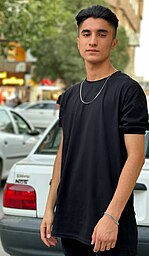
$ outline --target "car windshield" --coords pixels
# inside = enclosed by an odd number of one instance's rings
[[[26,120],[24,120],[16,113],[12,111],[11,112],[11,113],[15,121],[16,125],[18,129],[19,134],[29,134],[27,133],[31,132],[31,127],[29,127],[29,125],[24,121]]]
[[[57,154],[58,149],[60,144],[62,132],[62,130],[59,126],[58,123],[58,121],[45,137],[43,141],[41,143],[37,149],[34,154],[40,154],[44,155],[42,154],[48,155],[53,154]]]
[[[51,102],[47,103],[41,102],[42,103],[37,103],[32,105],[28,107],[28,110],[41,109],[49,109],[53,110],[56,109],[56,102]]]
[[[12,124],[12,122],[8,113],[6,110],[2,110],[1,108],[0,113],[0,132],[10,133],[14,133],[14,128]]]
[[[25,107],[29,105],[29,102],[25,102],[20,104],[15,107],[17,109],[22,109],[27,108]]]

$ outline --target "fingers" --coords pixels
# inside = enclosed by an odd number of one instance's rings
[[[93,233],[92,238],[91,244],[93,245],[94,243],[94,247],[93,250],[96,254],[98,251],[106,251],[110,250],[110,249],[115,247],[115,245],[116,241],[112,240],[114,241],[108,241],[106,238],[105,240],[98,237],[96,230],[96,228]]]
[[[51,226],[47,224],[46,227],[46,238],[50,239],[51,235]]]
[[[114,244],[103,242],[98,241],[98,243],[96,240],[93,251],[96,253],[99,251],[107,251],[115,247],[115,244]]]
[[[101,246],[101,242],[99,240],[98,243],[96,239],[93,251],[96,253],[96,252],[100,251]]]
[[[40,232],[41,240],[44,241],[46,237],[46,226],[42,223],[40,227]]]
[[[48,239],[47,240],[49,244],[49,246],[56,246],[57,244],[57,239],[54,237],[52,236]]]
[[[46,225],[42,223],[40,227],[40,231],[41,239],[44,243],[46,245],[49,247],[50,245],[46,237]]]
[[[116,243],[114,241],[111,245],[111,248],[114,248]]]
[[[108,219],[104,217],[106,216],[103,216],[96,225],[93,231],[91,244],[93,245],[94,243],[94,247],[93,250],[95,253],[99,251],[107,251],[115,247],[116,242],[117,240],[118,230],[118,226],[113,222],[110,221],[112,220],[106,220]]]
[[[91,245],[95,244],[96,234],[95,233],[95,229],[92,235],[92,238]]]
[[[40,227],[41,240],[43,241],[45,245],[49,247],[52,246],[56,246],[57,242],[57,239],[55,237],[51,236],[51,234],[50,225],[46,225],[46,223],[42,222],[41,226]]]
[[[106,246],[105,244],[105,250],[107,250],[107,251],[111,249],[111,244],[107,244]]]

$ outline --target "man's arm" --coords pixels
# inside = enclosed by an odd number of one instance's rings
[[[128,156],[125,164],[122,170],[118,183],[115,193],[106,211],[109,214],[113,217],[118,221],[124,209],[131,194],[133,190],[142,167],[144,163],[144,135],[140,134],[125,134],[124,137]],[[105,215],[99,221],[95,227],[92,237],[92,244],[94,244],[94,251],[99,251],[110,250],[110,248],[114,248],[117,238],[118,230],[118,226],[109,216]]]
[[[113,198],[108,208],[107,207],[107,212],[112,215],[117,219],[119,219],[126,204],[133,190],[142,167],[144,163],[144,135],[126,134],[125,137],[125,141],[128,157],[121,174],[119,180],[118,185]]]
[[[53,224],[54,214],[54,210],[57,198],[57,190],[60,182],[61,170],[62,149],[63,141],[63,135],[61,141],[59,148],[54,164],[54,166],[52,178],[50,189],[47,201],[44,216],[41,225],[40,229],[41,237],[42,240],[48,247],[52,245],[55,246],[57,242],[57,240],[53,237],[51,235],[51,229]]]

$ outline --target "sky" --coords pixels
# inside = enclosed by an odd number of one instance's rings
[[[140,47],[137,47],[136,49],[135,62],[135,75],[138,76],[143,76],[144,78],[144,80],[149,81],[149,43],[149,37],[148,33],[149,29],[149,12],[148,14],[149,8],[149,0],[144,0],[143,17],[142,21],[141,22],[140,40]]]

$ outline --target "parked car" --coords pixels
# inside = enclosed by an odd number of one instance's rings
[[[24,102],[14,107],[16,111],[17,110],[24,109],[31,103],[27,102]]]
[[[4,189],[3,206],[4,215],[0,221],[0,232],[2,245],[4,249],[9,255],[16,256],[28,256],[32,255],[37,256],[63,256],[61,244],[59,241],[58,246],[47,248],[41,240],[39,231],[41,222],[43,216],[53,170],[53,166],[56,154],[60,143],[61,135],[61,128],[58,127],[58,119],[45,130],[45,131],[38,143],[36,144],[31,152],[26,159],[22,160],[14,165],[11,170]],[[146,153],[146,160],[134,191],[135,199],[135,207],[137,214],[137,218],[139,234],[139,245],[138,256],[148,256],[149,248],[149,169],[149,149],[148,136],[146,136],[146,145],[145,149]]]
[[[22,159],[28,155],[33,147],[39,139],[40,138],[40,134],[38,130],[33,127],[29,122],[13,109],[7,107],[1,106],[0,107],[0,180],[6,179],[9,173],[10,169],[13,165],[16,162]]]
[[[44,129],[48,127],[48,125],[50,125],[54,119],[58,117],[59,113],[59,107],[57,103],[56,105],[56,101],[50,100],[43,100],[28,104],[22,108],[19,107],[19,105],[16,109],[30,121],[34,126],[35,127],[42,129]]]

